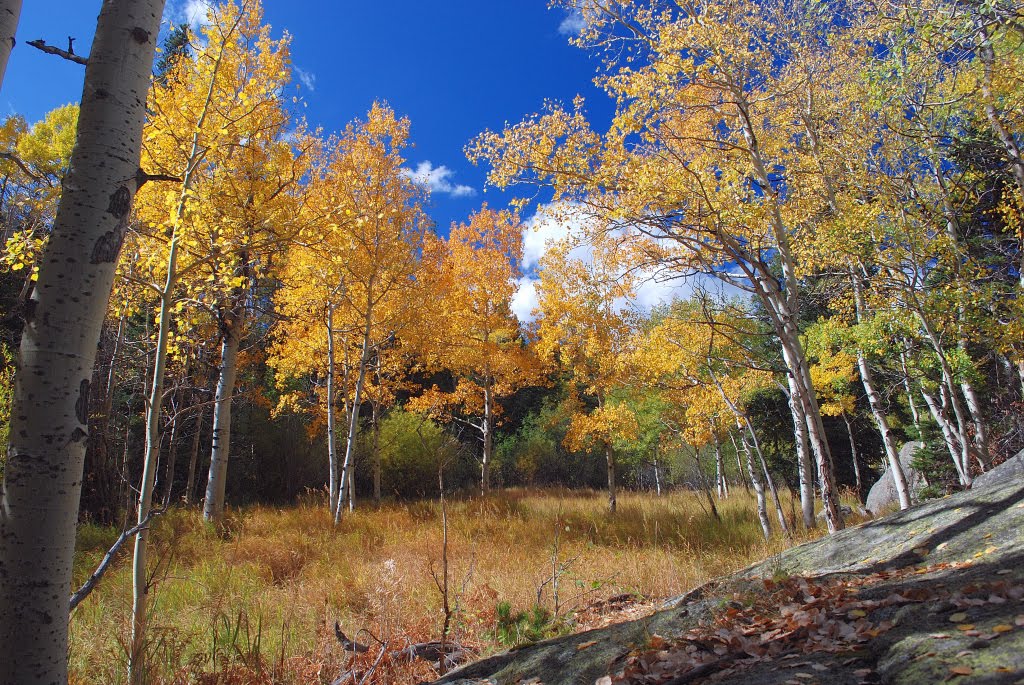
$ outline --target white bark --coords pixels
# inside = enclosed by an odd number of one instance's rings
[[[203,517],[205,521],[219,522],[224,514],[227,471],[230,453],[231,437],[232,399],[237,376],[239,346],[244,329],[245,303],[240,301],[226,326],[222,347],[220,375],[216,391],[212,429],[211,459],[204,505]]]
[[[106,0],[100,13],[85,78],[77,136],[53,230],[40,262],[38,282],[27,306],[11,415],[11,429],[4,484],[0,490],[0,667],[0,683],[67,683],[68,607],[77,513],[88,425],[88,396],[97,346],[114,277],[114,269],[127,228],[137,178],[146,98],[163,4],[162,0]]]
[[[368,307],[363,334],[362,348],[359,361],[358,374],[350,413],[346,447],[339,488],[339,496],[334,513],[334,521],[336,525],[340,522],[343,505],[346,499],[352,500],[352,478],[351,474],[354,465],[355,441],[358,428],[358,420],[367,369],[370,360],[371,350],[372,310]],[[349,501],[350,511],[355,502]]]
[[[855,477],[856,488],[859,501],[863,502],[864,494],[862,490],[862,481],[859,463],[858,453],[851,423],[848,415],[844,412],[842,416],[847,428],[849,441],[851,450],[851,459]]]
[[[972,418],[974,430],[974,442],[976,449],[976,458],[983,471],[987,471],[991,466],[991,458],[988,430],[982,412],[980,399],[973,385],[967,380],[961,381],[961,387],[967,406]]]
[[[329,504],[331,513],[337,508],[338,496],[338,464],[336,438],[336,414],[335,401],[336,397],[335,378],[335,360],[333,314],[333,306],[329,305],[327,309],[326,323],[327,341],[328,365],[326,409],[327,413],[327,439],[329,470]]]
[[[961,438],[957,433],[955,428],[949,420],[945,410],[933,396],[922,388],[921,393],[932,416],[942,433],[950,456],[962,485],[969,485],[968,476],[964,466]]]
[[[872,415],[881,435],[887,459],[900,504],[901,509],[908,509],[911,505],[908,482],[899,459],[899,452],[884,409],[875,388],[872,371],[862,351],[857,349],[857,361],[863,387],[867,396]],[[850,275],[854,294],[858,322],[862,321],[865,315],[865,307],[859,279],[851,268]]]
[[[712,433],[715,454],[716,472],[716,486],[717,494],[719,499],[724,499],[728,497],[728,485],[725,473],[724,461],[718,436]]]
[[[482,438],[481,485],[481,495],[487,495],[490,490],[490,472],[492,455],[493,435],[493,396],[490,377],[487,376],[484,386],[484,413],[481,424]]]
[[[954,372],[946,356],[941,339],[919,307],[917,312],[918,318],[921,322],[927,338],[935,351],[942,377],[940,389],[943,393],[943,397],[948,400],[956,421],[956,437],[960,447],[960,456],[958,469],[962,485],[966,487],[970,485],[972,481],[969,470],[971,457],[974,452],[973,446],[968,438],[967,424],[971,421],[956,392],[957,385]],[[948,427],[953,428],[952,423]]]
[[[605,451],[607,471],[609,512],[614,514],[617,510],[616,470],[616,462],[614,450],[610,442],[605,442]]]
[[[767,511],[767,503],[764,486],[754,466],[752,452],[743,423],[737,418],[737,427],[740,432],[741,445],[745,456],[745,466],[756,496],[758,518],[760,523],[765,540],[769,541],[771,537],[771,526]]]
[[[146,432],[142,479],[140,484],[137,511],[137,523],[145,520],[151,508],[161,441],[160,422],[169,340],[169,326],[172,313],[173,295],[179,277],[177,263],[183,222],[187,205],[187,200],[194,178],[195,164],[203,152],[199,143],[200,133],[208,113],[221,57],[219,57],[208,87],[203,107],[192,134],[189,154],[185,162],[177,200],[167,258],[167,272],[164,285],[160,292],[159,326],[156,347],[154,354],[152,383],[146,406]],[[132,636],[129,657],[129,682],[135,685],[142,682],[145,670],[144,653],[146,622],[147,562],[146,547],[148,531],[144,526],[135,536],[133,554],[133,589]]]
[[[795,399],[798,391],[795,384],[795,379],[788,373],[787,378],[789,385],[789,404],[793,420],[795,448],[796,448],[802,519],[805,529],[815,528],[815,494],[814,490],[815,472],[808,443],[807,420],[801,403]]]
[[[0,0],[0,89],[2,89],[3,81],[10,55],[15,44],[16,30],[19,22],[22,5],[22,0]]]

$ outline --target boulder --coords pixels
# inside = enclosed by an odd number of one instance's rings
[[[987,488],[1001,483],[1013,481],[1024,481],[1024,449],[1017,454],[996,467],[974,479],[972,489]]]
[[[870,488],[864,507],[875,516],[893,505],[898,505],[899,501],[892,474],[891,469],[887,469],[876,483]],[[911,441],[902,446],[899,455],[899,460],[907,480],[912,501],[916,501],[915,493],[926,484],[923,475],[911,466],[914,455],[924,444],[919,441]]]
[[[731,576],[718,578],[666,603],[665,608],[645,617],[534,644],[478,661],[448,674],[434,685],[586,685],[612,682],[611,676],[630,668],[632,676],[646,673],[634,665],[650,663],[672,669],[662,675],[677,683],[741,683],[748,685],[825,682],[836,685],[876,682],[904,685],[945,682],[1008,685],[1024,682],[1024,629],[1017,624],[1024,612],[1024,482],[1002,482],[993,487],[951,495],[794,547]],[[839,630],[823,641],[809,640],[810,613],[797,631],[792,606],[811,599],[814,613],[832,629],[872,631],[846,645]],[[833,588],[810,596],[803,593],[813,586]],[[758,624],[737,623],[735,616],[754,617]],[[764,634],[768,621],[778,628]],[[756,650],[763,644],[769,655]]]

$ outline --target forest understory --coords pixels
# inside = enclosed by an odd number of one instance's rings
[[[617,514],[609,516],[603,493],[553,490],[514,490],[490,497],[448,501],[444,518],[439,501],[423,501],[357,509],[336,528],[326,507],[314,496],[291,508],[255,507],[230,511],[223,535],[203,523],[198,509],[173,509],[155,521],[152,538],[154,549],[149,593],[152,610],[148,648],[149,683],[330,683],[353,666],[368,683],[416,683],[442,675],[433,661],[403,659],[389,653],[440,639],[444,621],[444,521],[447,517],[449,604],[452,610],[449,640],[482,656],[537,640],[645,615],[666,599],[824,533],[824,528],[798,532],[791,542],[780,534],[765,543],[752,499],[740,489],[716,504],[721,520],[715,520],[698,494],[682,490],[670,494],[622,493]],[[71,683],[124,683],[131,628],[131,563],[126,553],[71,617]],[[78,585],[89,575],[120,531],[84,524],[78,535],[75,578]],[[369,648],[366,652],[347,652],[335,634],[335,621],[348,638]],[[386,656],[372,668],[385,643]]]

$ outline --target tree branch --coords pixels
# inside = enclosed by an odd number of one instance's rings
[[[69,37],[68,41],[68,50],[64,50],[47,44],[41,39],[26,42],[27,44],[40,50],[45,53],[55,55],[78,64],[85,65],[89,64],[87,58],[74,54],[73,49],[73,38]]]
[[[127,540],[147,528],[152,518],[164,513],[164,509],[154,509],[139,523],[130,529],[123,531],[115,542],[106,553],[96,569],[79,590],[71,595],[69,605],[69,611],[73,611],[78,605],[83,600],[90,594],[108,569],[114,557]]]
[[[28,176],[33,180],[37,181],[43,181],[42,176],[38,175],[31,171],[28,167],[18,156],[13,153],[7,152],[0,152],[0,159],[5,159],[14,163]]]

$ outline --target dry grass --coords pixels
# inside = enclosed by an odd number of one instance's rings
[[[253,508],[231,513],[224,537],[203,526],[197,511],[174,511],[163,517],[155,528],[149,678],[154,683],[330,683],[343,669],[347,657],[333,635],[334,621],[360,642],[387,641],[390,650],[438,637],[444,614],[431,571],[440,572],[442,517],[437,502],[419,502],[356,510],[335,529],[323,503],[312,501],[291,509]],[[489,498],[448,503],[450,577],[458,605],[453,637],[485,653],[500,650],[493,637],[496,603],[506,601],[518,609],[540,604],[553,610],[551,580],[553,555],[567,567],[559,577],[559,613],[571,630],[573,610],[613,595],[629,593],[658,598],[679,594],[717,575],[730,572],[787,547],[785,539],[763,542],[751,500],[741,492],[720,504],[722,521],[714,521],[693,493],[677,493],[658,498],[644,494],[622,494],[616,516],[608,516],[603,493],[509,491]],[[124,678],[130,615],[130,566],[127,554],[71,617],[72,683],[120,683]],[[117,532],[86,527],[79,533],[76,579],[89,572]],[[385,659],[376,675],[377,682],[414,682],[436,675],[426,663],[404,668]],[[821,531],[799,534],[805,540]],[[373,660],[374,648],[361,661]]]

